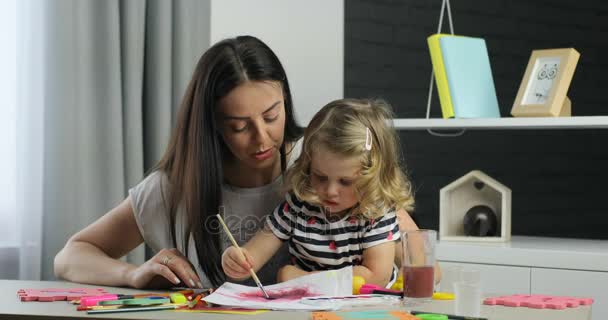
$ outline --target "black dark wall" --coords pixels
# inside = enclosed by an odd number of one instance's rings
[[[425,131],[399,131],[406,163],[416,189],[417,207],[413,215],[420,227],[437,229],[439,216],[439,189],[472,170],[479,169],[512,189],[512,235],[608,239],[608,129],[602,130],[503,130],[467,131],[463,136],[446,138],[432,136]],[[597,0],[589,1],[477,0],[451,0],[455,34],[485,38],[487,44],[502,117],[508,117],[532,49],[575,47],[581,55],[568,95],[572,99],[573,116],[608,115],[608,2]],[[426,38],[436,32],[441,0],[368,0],[346,0],[345,5],[345,97],[381,97],[390,101],[399,118],[424,118],[431,67]],[[435,94],[430,117],[440,117],[440,107]],[[443,31],[448,32],[447,19]]]

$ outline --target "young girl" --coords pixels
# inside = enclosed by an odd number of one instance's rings
[[[311,272],[353,266],[353,274],[365,278],[366,282],[383,286],[395,279],[397,270],[393,267],[395,252],[395,242],[400,236],[395,211],[400,208],[409,211],[414,203],[409,182],[399,166],[397,137],[395,132],[387,123],[391,117],[389,106],[381,100],[363,100],[345,99],[331,102],[320,110],[311,121],[305,133],[301,155],[293,167],[288,170],[286,176],[286,198],[266,220],[266,225],[242,249],[247,260],[243,260],[236,247],[228,247],[222,255],[222,266],[226,275],[236,280],[242,280],[249,276],[249,268],[259,269],[272,257],[284,241],[288,241],[292,264],[282,267],[278,274],[278,281],[285,281]]]

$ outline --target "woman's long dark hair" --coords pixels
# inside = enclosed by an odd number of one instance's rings
[[[285,170],[286,158],[285,144],[296,141],[301,135],[301,129],[295,121],[291,94],[286,74],[280,62],[271,49],[260,40],[251,36],[241,36],[219,42],[206,51],[198,62],[178,112],[176,124],[166,151],[155,169],[166,173],[169,180],[169,193],[164,199],[170,215],[171,233],[174,246],[177,247],[176,230],[176,218],[178,206],[183,206],[186,213],[186,222],[182,243],[186,255],[189,242],[189,237],[192,233],[201,267],[213,285],[220,285],[225,278],[221,268],[221,247],[219,223],[215,217],[222,202],[221,188],[223,181],[223,153],[228,150],[219,134],[216,114],[218,107],[218,101],[239,85],[249,81],[276,81],[282,84],[286,117],[283,144],[280,148],[282,170]]]

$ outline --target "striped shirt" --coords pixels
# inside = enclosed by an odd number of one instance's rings
[[[391,211],[385,214],[381,218],[369,220],[358,218],[348,215],[335,222],[328,221],[320,208],[301,201],[290,193],[286,195],[286,200],[274,210],[272,215],[267,216],[266,223],[275,236],[284,241],[288,241],[293,264],[306,271],[313,271],[334,269],[361,264],[363,251],[374,246],[399,239],[400,235],[395,212]]]

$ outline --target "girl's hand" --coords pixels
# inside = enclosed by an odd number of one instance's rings
[[[135,288],[163,288],[175,286],[181,283],[188,287],[195,288],[202,288],[201,282],[189,260],[184,256],[178,250],[174,249],[163,249],[154,256],[143,264],[127,272],[126,277],[129,285]]]
[[[248,249],[242,248],[241,249],[231,246],[226,249],[222,255],[221,263],[225,274],[229,277],[236,280],[241,280],[246,279],[250,275],[249,271],[253,266],[253,259],[247,250]]]

